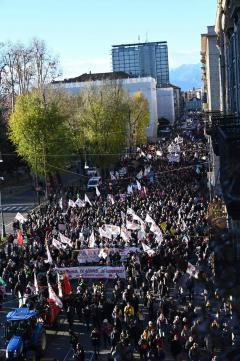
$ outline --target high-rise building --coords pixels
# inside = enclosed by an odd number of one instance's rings
[[[163,41],[164,42],[151,42],[131,44],[113,45],[112,48],[112,65],[113,71],[123,71],[128,73],[136,77],[143,77],[150,76],[156,79],[158,88],[161,84],[165,84],[169,83],[169,72],[168,53],[168,49],[167,42]]]

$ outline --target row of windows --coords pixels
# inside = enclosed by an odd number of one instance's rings
[[[230,105],[230,109],[233,113],[237,111],[240,115],[240,22],[237,27],[237,31],[233,34],[230,40],[229,46],[227,50],[227,59],[228,69],[227,67],[228,75],[228,97]]]

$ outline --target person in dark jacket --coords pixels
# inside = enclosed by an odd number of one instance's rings
[[[178,361],[179,359],[179,357],[182,351],[182,346],[179,338],[177,334],[175,334],[172,341],[171,342],[170,346],[172,355],[175,361]]]

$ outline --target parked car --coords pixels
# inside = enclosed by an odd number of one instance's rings
[[[101,177],[91,177],[88,181],[87,185],[87,189],[90,190],[96,189],[97,186],[98,188],[101,184]]]

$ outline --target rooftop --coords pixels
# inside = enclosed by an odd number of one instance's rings
[[[168,88],[181,89],[181,88],[177,86],[170,83],[164,83],[166,84],[161,84],[160,88]]]
[[[16,321],[27,320],[32,317],[37,316],[37,312],[29,309],[30,308],[18,308],[13,311],[9,312],[6,317],[7,319],[7,321]]]
[[[138,43],[126,44],[112,45],[112,48],[119,47],[137,46],[149,45],[149,44],[153,45],[151,44],[162,44],[160,45],[165,44],[167,44],[167,41],[158,41],[156,42],[150,42]]]
[[[65,83],[84,82],[100,80],[113,80],[122,79],[133,78],[135,77],[123,71],[119,71],[117,72],[95,73],[85,73],[79,76],[72,78],[56,81],[53,82],[56,83]]]

